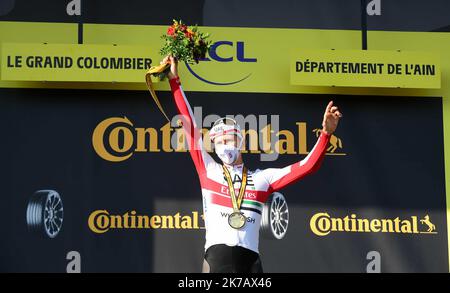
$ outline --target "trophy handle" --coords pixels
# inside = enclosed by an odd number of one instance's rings
[[[170,120],[164,110],[158,98],[154,89],[152,78],[153,75],[164,72],[168,68],[169,68],[171,64],[169,60],[165,63],[161,64],[157,66],[152,66],[147,72],[145,76],[147,86],[150,92],[150,93],[159,109],[163,114],[170,124]]]

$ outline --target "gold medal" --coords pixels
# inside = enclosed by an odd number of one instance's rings
[[[246,222],[246,218],[243,213],[239,212],[233,212],[233,213],[229,215],[228,220],[229,225],[233,228],[235,229],[239,229],[243,227],[244,226]]]
[[[239,229],[243,227],[246,222],[246,218],[244,214],[239,210],[243,199],[247,182],[247,170],[245,166],[243,168],[242,180],[241,185],[238,196],[236,196],[234,186],[229,172],[227,168],[223,165],[223,170],[227,181],[232,202],[233,208],[233,212],[228,217],[228,222],[231,227],[235,229]]]

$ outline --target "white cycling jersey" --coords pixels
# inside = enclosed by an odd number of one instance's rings
[[[259,234],[263,205],[272,193],[279,190],[316,171],[320,166],[325,154],[330,135],[322,132],[312,150],[303,160],[282,168],[270,168],[262,170],[258,169],[254,171],[249,170],[245,194],[240,209],[247,218],[246,224],[239,230],[230,227],[228,223],[228,215],[233,212],[232,203],[226,178],[223,173],[222,166],[213,159],[204,148],[200,132],[196,125],[192,110],[182,89],[180,81],[178,77],[169,80],[174,99],[179,112],[182,116],[183,127],[187,138],[189,150],[200,179],[203,201],[203,209],[206,233],[205,251],[211,246],[217,244],[225,244],[231,246],[240,246],[259,253]],[[229,169],[236,193],[238,195],[242,177],[243,164],[238,165],[224,165]]]

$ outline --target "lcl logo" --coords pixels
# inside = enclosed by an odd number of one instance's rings
[[[245,43],[241,41],[238,41],[234,43],[230,41],[217,41],[212,44],[208,53],[209,57],[199,60],[202,62],[208,62],[214,61],[223,63],[236,61],[242,63],[253,63],[257,62],[257,58],[245,57]],[[226,82],[211,81],[201,76],[192,70],[188,63],[185,64],[190,73],[194,75],[198,79],[206,83],[216,85],[230,85],[238,83],[250,77],[251,73],[237,80]],[[219,55],[219,48],[225,46],[229,47],[236,53],[233,55]]]

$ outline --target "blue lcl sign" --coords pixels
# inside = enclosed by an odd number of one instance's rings
[[[231,62],[235,61],[245,63],[252,63],[257,62],[257,58],[245,57],[245,43],[241,41],[234,43],[230,41],[217,41],[212,44],[208,53],[209,57],[199,60],[202,62],[208,61],[225,62]],[[185,63],[190,73],[200,80],[207,83],[215,85],[230,85],[238,83],[248,78],[252,74],[250,73],[244,77],[234,81],[228,82],[217,82],[208,80],[200,76],[196,73],[193,70],[189,65],[190,64]],[[236,48],[235,55],[224,56],[218,54],[218,48],[223,46],[234,47]]]

